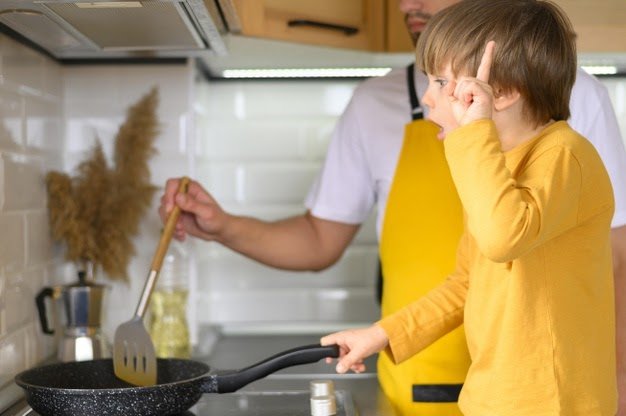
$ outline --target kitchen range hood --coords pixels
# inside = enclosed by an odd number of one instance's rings
[[[225,55],[227,51],[222,37],[226,32],[239,30],[239,23],[231,0],[170,0],[120,1],[16,0],[1,0],[0,5],[0,23],[48,52],[57,59],[124,58],[133,57],[140,58],[187,57],[199,54]]]

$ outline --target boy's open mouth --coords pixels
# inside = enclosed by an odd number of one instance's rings
[[[445,139],[445,135],[444,128],[440,125],[436,123],[434,123],[438,128],[439,126],[439,130],[437,134],[437,138],[440,140],[444,140]]]

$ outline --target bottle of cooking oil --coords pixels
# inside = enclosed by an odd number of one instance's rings
[[[186,316],[186,311],[188,292],[188,256],[182,244],[177,241],[172,241],[163,262],[155,288],[151,298],[150,308],[149,329],[157,356],[163,358],[189,358],[191,354],[191,349],[188,326]]]

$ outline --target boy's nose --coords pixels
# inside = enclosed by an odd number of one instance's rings
[[[420,102],[425,105],[432,109],[433,105],[433,102],[429,93],[429,89],[428,87],[426,91],[420,99]]]

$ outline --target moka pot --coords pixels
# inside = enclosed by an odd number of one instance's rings
[[[110,348],[101,330],[102,307],[105,293],[107,286],[85,281],[83,273],[79,273],[79,281],[72,284],[54,287],[44,287],[36,297],[36,301],[43,333],[51,335],[56,335],[58,340],[58,359],[64,362],[89,360],[110,357]],[[49,323],[48,315],[46,311],[46,298],[56,301],[60,299],[65,319],[62,329],[52,328]]]

